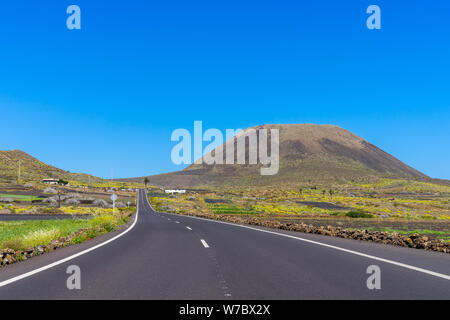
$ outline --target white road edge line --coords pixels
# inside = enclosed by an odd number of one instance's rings
[[[45,266],[39,268],[20,275],[4,281],[0,283],[0,288],[10,284],[26,278],[41,272],[47,270],[56,266],[74,259],[85,254],[104,246],[119,238],[123,236],[133,229],[137,223],[139,211],[139,206],[138,206],[133,224],[123,232],[116,236],[102,243],[73,255]]]
[[[203,245],[205,248],[209,248],[209,246],[206,242],[206,241],[202,239],[200,240]]]
[[[242,225],[226,222],[214,220],[191,216],[185,215],[176,215],[194,219],[202,220],[214,223],[226,224],[232,226],[244,228],[256,231],[263,232],[271,234],[285,237],[309,243],[333,249],[348,253],[367,258],[383,262],[419,272],[447,280],[450,280],[450,275],[448,275],[417,267],[403,263],[375,256],[352,250],[339,247],[316,241],[294,236],[290,235],[267,230],[260,229],[244,225]],[[168,214],[175,215],[171,213],[165,213]]]

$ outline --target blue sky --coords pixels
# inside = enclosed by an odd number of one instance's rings
[[[269,123],[304,123],[335,124],[353,132],[430,176],[450,179],[450,79],[450,27],[448,21],[450,1],[440,0],[431,2],[395,0],[313,1],[288,0],[166,1],[48,1],[3,1],[0,5],[0,112],[2,119],[0,129],[0,150],[21,149],[45,162],[73,172],[85,172],[104,177],[129,177],[160,173],[181,169],[170,161],[170,152],[175,143],[170,141],[171,132],[178,128],[193,129],[193,120],[202,120],[204,128],[240,128]],[[80,6],[82,13],[82,31],[66,29],[66,8],[72,4]],[[382,30],[366,29],[366,8],[371,4],[380,5],[382,12]]]

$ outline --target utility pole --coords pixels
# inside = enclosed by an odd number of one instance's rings
[[[21,175],[21,161],[19,158],[19,162],[18,177],[18,182],[16,183],[20,183]]]
[[[58,199],[58,208],[61,208],[61,190],[58,186],[58,193],[57,191]]]

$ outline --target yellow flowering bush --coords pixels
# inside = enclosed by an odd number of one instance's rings
[[[315,207],[305,206],[296,206],[280,205],[276,206],[272,205],[254,205],[253,210],[263,213],[272,214],[293,214],[298,215],[315,213],[322,214],[328,214],[332,212],[332,211],[325,209]]]

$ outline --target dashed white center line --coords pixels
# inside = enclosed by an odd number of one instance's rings
[[[206,241],[202,239],[200,240],[203,245],[205,248],[209,248],[209,246],[206,242]]]
[[[192,230],[189,226],[185,227],[189,230]]]
[[[175,223],[179,224],[181,222],[175,221]]]

